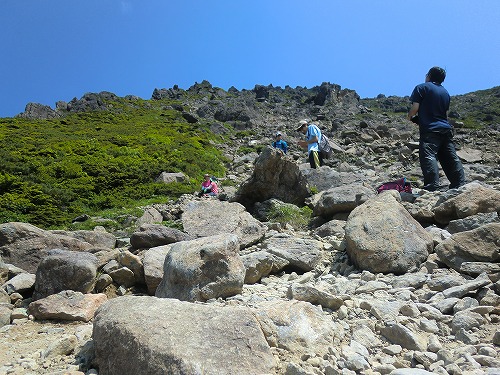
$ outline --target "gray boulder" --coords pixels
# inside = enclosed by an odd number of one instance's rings
[[[325,191],[334,187],[339,187],[352,184],[359,184],[367,179],[366,173],[356,173],[352,171],[346,172],[336,170],[328,166],[323,166],[318,169],[311,169],[308,162],[299,166],[300,171],[307,182],[309,188],[314,188],[317,192]]]
[[[28,223],[10,222],[11,223],[0,224],[0,252],[5,263],[9,263],[21,268],[31,273],[35,273],[39,263],[44,256],[46,256],[48,250],[55,249],[62,249],[74,251],[85,251],[90,249],[94,246],[89,243],[69,236],[56,234],[41,229]]]
[[[239,249],[238,238],[234,235],[224,234],[216,236],[206,237],[190,241],[184,241],[173,244],[165,259],[163,271],[163,279],[156,289],[155,296],[163,298],[175,298],[186,301],[204,301],[214,298],[232,296],[241,293],[245,276],[245,268],[238,253]]]
[[[321,195],[313,209],[313,215],[316,216],[331,217],[335,214],[345,212],[350,212],[355,208],[366,201],[370,198],[376,195],[375,191],[360,184],[349,184],[351,185],[346,185],[329,189],[321,193]]]
[[[321,242],[316,240],[300,238],[284,234],[280,234],[264,240],[261,245],[262,249],[276,256],[286,260],[292,268],[305,272],[313,270],[325,257],[324,244]]]
[[[45,320],[50,319],[54,320],[77,321],[82,321],[87,322],[92,319],[98,307],[108,300],[105,294],[85,294],[84,293],[67,290],[49,296],[30,303],[28,308],[30,313],[38,320]]]
[[[270,374],[275,372],[276,363],[264,336],[260,325],[253,314],[245,308],[220,307],[144,296],[140,297],[123,297],[110,300],[98,309],[94,320],[93,337],[95,352],[95,360],[101,373],[111,375],[146,375],[169,374],[197,375],[201,373],[209,375],[258,374]]]
[[[49,231],[52,233],[65,236],[72,237],[81,241],[89,243],[94,246],[100,248],[106,248],[111,249],[115,248],[116,242],[116,238],[113,234],[109,233],[102,227],[97,227],[93,230],[81,230],[73,231],[55,230]]]
[[[97,257],[93,254],[81,252],[74,252],[56,249],[49,251],[47,256],[41,261],[36,273],[36,275],[33,298],[35,300],[66,290],[78,291],[84,293],[88,293],[93,289],[96,277],[97,269]]]
[[[453,235],[447,240],[436,246],[435,251],[441,261],[451,268],[457,271],[463,271],[462,267],[464,263],[478,262],[481,263],[491,263],[500,264],[500,255],[498,243],[500,236],[500,223],[490,223],[473,230],[457,233]],[[471,268],[471,263],[466,266]]]
[[[263,277],[265,277],[272,273],[278,272],[291,263],[287,260],[265,251],[256,251],[241,256],[244,265],[246,269],[245,284],[252,284],[258,282]]]
[[[155,180],[155,182],[161,182],[167,184],[175,182],[184,182],[188,179],[187,178],[185,174],[181,172],[162,172]]]
[[[32,292],[34,287],[36,277],[35,274],[27,273],[23,272],[14,276],[1,286],[8,294],[17,293],[24,294],[28,294]]]
[[[301,174],[297,165],[291,157],[284,154],[277,149],[270,147],[265,147],[256,160],[252,176],[240,186],[233,200],[241,203],[246,207],[251,207],[256,202],[261,202],[273,198],[280,200],[286,203],[291,203],[302,206],[306,197],[310,195],[308,190],[306,181]]]
[[[221,234],[235,234],[238,238],[241,248],[249,246],[261,240],[264,236],[267,230],[266,226],[251,216],[240,203],[232,203],[209,199],[189,202],[185,207],[182,216],[183,227],[186,233],[194,237],[206,237]]]
[[[417,270],[426,259],[433,248],[433,239],[399,202],[400,198],[398,191],[389,190],[369,200],[352,211],[346,223],[345,234],[348,255],[358,268],[375,273],[389,273],[402,274]]]
[[[177,229],[168,227],[158,224],[144,224],[139,227],[139,230],[133,233],[130,238],[130,242],[133,248],[138,249],[148,249],[148,248],[160,246],[182,241],[193,239],[191,236]]]
[[[463,187],[464,191],[460,194],[445,201],[434,208],[434,214],[436,221],[442,224],[446,224],[453,220],[465,218],[480,213],[484,213],[500,211],[500,191],[473,183]]]
[[[143,262],[145,282],[148,290],[148,294],[154,295],[158,286],[163,278],[163,269],[166,256],[170,250],[172,245],[165,245],[151,248],[145,251],[142,261]]]

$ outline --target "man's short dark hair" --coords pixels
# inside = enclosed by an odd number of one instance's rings
[[[440,84],[444,81],[446,76],[446,72],[443,68],[435,66],[430,69],[427,74],[428,75],[431,82],[435,82],[439,84]]]

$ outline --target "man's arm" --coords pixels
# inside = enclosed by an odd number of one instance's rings
[[[308,144],[317,143],[318,141],[318,136],[314,136],[309,140],[307,142]]]
[[[408,113],[408,120],[412,120],[410,119],[417,114],[419,109],[419,103],[417,102],[413,102],[411,107]]]

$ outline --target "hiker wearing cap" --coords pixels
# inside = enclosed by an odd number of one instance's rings
[[[311,168],[318,168],[323,165],[323,158],[319,150],[319,143],[321,140],[321,131],[317,126],[313,124],[309,124],[307,120],[301,120],[298,127],[297,127],[296,131],[302,132],[305,136],[305,140],[299,140],[298,145],[303,148],[307,148],[308,152],[308,156]]]
[[[282,139],[282,134],[281,132],[277,132],[275,135],[275,140],[272,144],[273,147],[279,149],[285,154],[287,153],[288,147],[287,142]]]
[[[217,182],[212,181],[211,177],[208,173],[204,175],[204,180],[201,186],[201,190],[199,194],[200,198],[202,196],[206,197],[213,196],[217,196],[218,192],[218,187],[216,183]]]

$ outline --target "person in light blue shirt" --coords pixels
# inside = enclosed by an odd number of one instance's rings
[[[302,132],[305,136],[305,140],[301,140],[298,142],[299,146],[303,148],[307,148],[308,152],[308,157],[310,164],[311,168],[318,168],[323,165],[323,159],[321,154],[319,151],[319,144],[321,140],[321,130],[317,126],[313,124],[309,124],[308,120],[301,120],[297,129],[295,130]]]
[[[275,140],[272,144],[273,147],[279,149],[285,154],[287,153],[288,147],[287,142],[282,139],[282,134],[281,132],[277,132],[275,135]]]

